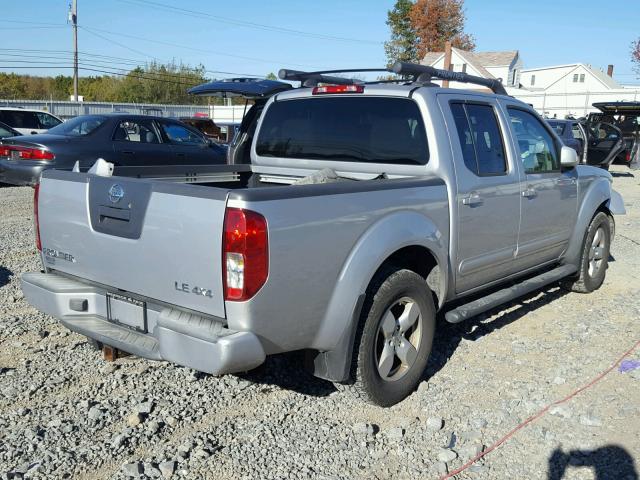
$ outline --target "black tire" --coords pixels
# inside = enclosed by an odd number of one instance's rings
[[[435,308],[431,292],[424,278],[412,271],[404,269],[383,269],[372,281],[368,289],[355,341],[351,373],[353,381],[351,388],[363,401],[384,407],[389,407],[401,401],[414,391],[421,379],[427,363],[431,349],[435,330]],[[415,306],[419,309],[415,322],[403,332],[400,320],[405,317],[405,325],[412,321],[407,319],[415,314]],[[383,325],[389,326],[392,316],[396,323],[394,333],[387,336],[388,330]],[[385,360],[390,357],[386,348],[393,350],[391,363]],[[390,366],[385,379],[380,372],[386,372],[386,366]],[[378,365],[383,365],[382,371]]]
[[[589,293],[599,288],[602,284],[605,278],[610,250],[611,240],[610,221],[608,215],[603,212],[598,212],[593,218],[588,228],[584,239],[579,269],[577,276],[560,282],[564,289],[580,293]],[[600,251],[595,256],[594,243],[600,244]],[[602,236],[602,243],[598,241],[594,242],[599,231]],[[594,268],[593,261],[596,261],[597,268]],[[600,257],[600,262],[598,263],[595,257]]]

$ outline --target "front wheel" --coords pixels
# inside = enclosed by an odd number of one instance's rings
[[[602,284],[604,280],[608,266],[608,260],[610,252],[610,242],[611,234],[609,217],[604,212],[598,212],[592,220],[586,232],[581,259],[580,266],[577,277],[562,282],[562,286],[567,289],[575,292],[584,293],[589,293],[599,288]]]
[[[403,269],[401,270],[388,270],[377,275],[369,289],[363,309],[355,345],[352,375],[354,380],[353,389],[364,400],[383,407],[387,407],[398,403],[412,393],[422,378],[432,346],[435,327],[435,309],[431,292],[424,278],[412,271]]]

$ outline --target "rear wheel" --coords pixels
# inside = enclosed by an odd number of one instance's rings
[[[592,220],[587,230],[585,237],[578,276],[572,279],[563,281],[562,286],[567,289],[575,292],[584,293],[589,293],[599,288],[602,284],[604,280],[608,266],[608,261],[610,249],[611,226],[608,215],[602,212],[598,212]]]
[[[376,276],[367,295],[354,348],[352,375],[354,380],[353,389],[362,398],[370,403],[385,407],[396,404],[413,392],[422,377],[431,349],[435,327],[435,309],[432,296],[425,280],[413,271],[403,270],[388,270]]]

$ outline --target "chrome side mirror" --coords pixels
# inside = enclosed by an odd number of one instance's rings
[[[578,163],[577,153],[572,147],[562,146],[561,151],[560,160],[561,168],[571,168],[575,167]]]

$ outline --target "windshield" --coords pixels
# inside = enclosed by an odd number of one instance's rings
[[[106,116],[90,115],[87,116],[80,116],[69,120],[49,130],[48,133],[57,135],[70,136],[84,136],[90,134],[108,120]]]

